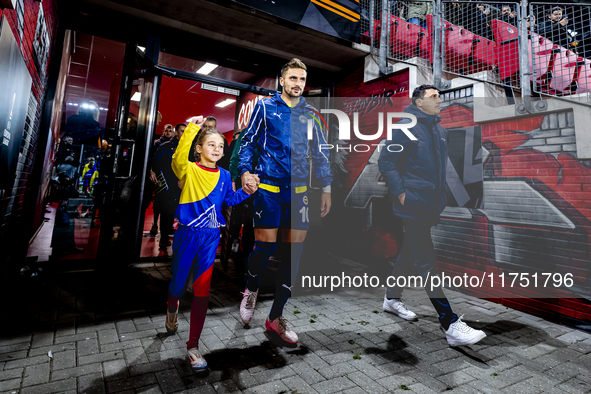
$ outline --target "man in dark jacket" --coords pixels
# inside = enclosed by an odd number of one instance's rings
[[[556,45],[562,46],[566,49],[572,49],[571,44],[573,41],[573,37],[569,34],[567,26],[568,22],[568,18],[565,15],[563,18],[563,11],[561,7],[553,7],[547,21],[539,25],[539,34],[551,41]]]
[[[441,100],[437,88],[430,85],[421,85],[413,91],[412,102],[404,111],[415,116],[417,120],[416,126],[409,129],[417,141],[412,141],[403,133],[395,133],[381,152],[378,164],[389,191],[389,196],[393,203],[394,214],[402,218],[404,233],[403,245],[394,265],[392,277],[398,277],[406,264],[414,264],[418,274],[425,279],[437,275],[435,268],[436,256],[431,236],[431,227],[439,223],[441,213],[446,205],[447,130],[438,124],[442,120],[439,116]],[[432,282],[426,282],[425,288],[439,316],[439,320],[448,342],[452,346],[474,344],[487,336],[484,332],[470,328],[454,313],[441,287],[432,287]],[[384,311],[395,314],[406,320],[415,320],[417,316],[400,301],[403,289],[399,287],[388,287],[383,304]],[[410,123],[409,118],[398,123]]]
[[[186,126],[185,124],[178,124],[175,128],[176,135],[170,141],[162,143],[152,158],[152,169],[157,179],[152,181],[156,184],[154,198],[160,212],[160,229],[161,237],[159,243],[159,250],[166,250],[171,244],[169,237],[174,221],[174,216],[179,202],[181,191],[178,183],[179,181],[172,169],[172,157],[177,147]]]

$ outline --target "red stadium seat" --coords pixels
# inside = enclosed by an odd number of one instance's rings
[[[429,61],[432,63],[433,61],[433,35],[434,31],[433,26],[433,15],[426,15],[427,27],[426,35],[421,39],[419,46],[419,55],[420,57]]]
[[[577,65],[578,67],[575,72],[575,76],[573,81],[573,85],[576,90],[575,93],[591,93],[591,61],[587,59],[578,58]]]
[[[517,28],[505,22],[496,19],[491,22],[491,25],[496,43],[496,48],[497,60],[500,76],[503,80],[519,71],[519,67],[518,32]]]
[[[454,25],[446,21],[445,32],[445,69],[457,72],[470,73],[470,58],[472,55],[473,42],[475,35],[469,31]]]
[[[408,22],[398,17],[394,16],[392,25],[391,26],[391,32],[393,32],[394,39],[391,43],[392,47],[392,52],[408,58],[414,57],[417,55],[417,51],[421,39],[427,35],[427,30],[417,25]]]
[[[473,61],[472,72],[475,73],[488,70],[492,70],[497,63],[496,47],[496,43],[485,38],[480,36],[474,36],[474,45],[472,53]]]
[[[530,59],[530,70],[532,70],[532,74],[530,78],[533,82],[535,74],[536,82],[540,82],[547,78],[547,74],[555,52],[554,46],[551,41],[535,33],[531,33],[528,43],[528,57]],[[533,67],[531,66],[531,62],[533,62]],[[531,51],[533,46],[533,52]]]
[[[577,67],[577,55],[571,51],[567,50],[564,47],[556,46],[561,51],[555,54],[553,71],[549,86],[553,90],[565,94],[570,94],[575,71]]]

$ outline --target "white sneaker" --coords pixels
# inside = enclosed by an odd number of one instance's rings
[[[442,331],[445,333],[449,345],[453,347],[458,346],[468,345],[475,344],[487,336],[483,331],[474,329],[470,327],[462,321],[463,314],[456,322],[452,323],[446,332],[441,326]]]
[[[296,333],[289,328],[288,329],[287,323],[284,317],[280,316],[271,322],[268,317],[266,320],[265,327],[269,334],[273,336],[278,337],[289,347],[293,347],[297,346],[298,341],[298,337]]]
[[[173,334],[177,331],[178,327],[178,318],[179,306],[177,301],[177,307],[175,312],[173,313],[169,312],[168,307],[167,305],[167,309],[165,326],[168,334]]]
[[[243,298],[240,305],[240,315],[242,320],[245,325],[250,323],[253,319],[254,311],[258,294],[258,290],[254,292],[251,291],[246,288],[243,294]]]
[[[187,357],[189,361],[191,364],[192,369],[197,371],[205,369],[208,365],[207,362],[196,347],[192,348],[187,351]]]
[[[406,320],[414,320],[418,317],[414,312],[410,311],[400,299],[396,299],[388,300],[386,296],[384,296],[383,309],[386,312],[394,314]]]

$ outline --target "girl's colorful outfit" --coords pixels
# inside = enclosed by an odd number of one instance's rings
[[[179,180],[182,190],[179,204],[175,216],[180,224],[174,236],[173,243],[172,271],[173,277],[169,289],[170,295],[176,300],[183,295],[188,284],[189,278],[193,278],[194,304],[204,305],[203,298],[198,302],[197,298],[208,297],[213,266],[220,237],[219,227],[226,224],[221,211],[223,201],[229,206],[238,204],[250,196],[243,189],[233,192],[230,172],[221,168],[207,168],[188,160],[192,142],[200,128],[191,122],[184,131],[172,160],[172,169]],[[188,349],[197,348],[207,308],[207,302],[204,310],[197,311],[192,308],[189,340],[186,345]]]

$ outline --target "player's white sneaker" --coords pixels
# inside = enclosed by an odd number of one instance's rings
[[[446,332],[441,326],[442,331],[445,333],[449,345],[453,347],[458,346],[468,345],[475,344],[487,336],[483,331],[474,329],[470,327],[462,321],[463,314],[456,322],[452,323]]]
[[[417,316],[414,312],[410,311],[400,299],[396,299],[388,300],[384,295],[383,310],[386,312],[394,314],[406,320],[416,320]]]
[[[190,363],[193,370],[197,371],[205,369],[208,365],[207,362],[196,347],[192,348],[187,351],[187,357]]]
[[[245,325],[249,324],[253,320],[254,311],[258,294],[258,290],[253,292],[246,288],[243,294],[243,298],[240,305],[240,315],[242,320]]]
[[[292,347],[296,347],[298,343],[298,338],[297,334],[288,327],[285,318],[281,316],[271,322],[268,317],[266,320],[265,326],[267,333],[271,338],[269,339],[279,339],[283,342],[285,346]]]

